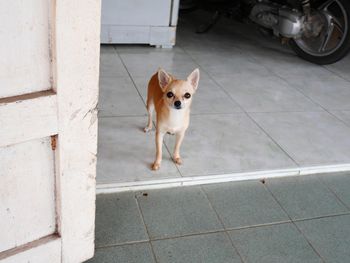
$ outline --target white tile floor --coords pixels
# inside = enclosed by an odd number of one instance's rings
[[[350,164],[350,56],[336,64],[323,67],[311,64],[298,58],[287,48],[281,45],[275,40],[262,37],[251,28],[228,21],[223,21],[207,34],[197,35],[192,32],[198,20],[194,15],[180,18],[176,47],[172,49],[158,49],[146,46],[101,46],[101,58],[99,144],[97,181],[99,185],[111,184],[127,186],[132,184],[158,181],[163,179],[177,181],[191,177],[201,177],[242,172],[267,171],[279,169],[298,169],[302,167]],[[141,131],[146,122],[145,99],[148,79],[161,66],[176,76],[183,78],[198,66],[202,72],[198,92],[195,96],[192,111],[191,123],[182,148],[184,164],[180,166],[175,166],[170,157],[174,141],[170,135],[165,140],[164,160],[160,172],[151,172],[150,167],[155,154],[154,131],[146,135]]]

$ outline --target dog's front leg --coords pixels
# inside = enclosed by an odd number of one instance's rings
[[[162,147],[164,135],[166,133],[159,131],[161,130],[157,130],[156,133],[156,159],[153,164],[152,169],[154,170],[158,170],[160,167],[162,159]]]
[[[180,156],[180,147],[184,138],[185,133],[185,129],[184,131],[179,131],[181,132],[176,133],[176,141],[175,146],[173,160],[174,158],[175,163],[180,165],[182,164],[182,160]]]

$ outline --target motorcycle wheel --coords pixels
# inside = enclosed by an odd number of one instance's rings
[[[292,48],[298,56],[310,62],[322,65],[334,63],[343,58],[350,50],[350,1],[346,0],[327,0],[319,4],[317,8],[314,9],[314,14],[316,13],[322,17],[323,22],[323,26],[322,30],[317,37],[307,37],[303,35],[300,39],[291,39],[290,44]]]

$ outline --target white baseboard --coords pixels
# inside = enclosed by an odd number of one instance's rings
[[[339,164],[337,165],[314,166],[293,168],[287,169],[247,172],[243,172],[227,174],[222,174],[202,176],[187,177],[183,177],[171,179],[166,179],[152,180],[133,182],[103,184],[97,184],[96,191],[97,194],[112,193],[128,191],[136,191],[154,189],[168,188],[184,186],[199,185],[217,183],[252,180],[257,180],[282,177],[295,176],[299,176],[315,174],[320,174],[342,172],[350,171],[350,164]]]

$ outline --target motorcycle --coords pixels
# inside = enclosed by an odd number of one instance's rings
[[[209,24],[199,30],[198,33],[203,33],[208,31],[217,21],[223,13],[238,20],[250,21],[261,27],[264,31],[268,30],[274,35],[289,43],[291,47],[298,56],[310,62],[322,65],[334,63],[346,56],[350,49],[350,0],[180,0],[180,11],[202,8],[210,10],[215,10],[212,20]]]

